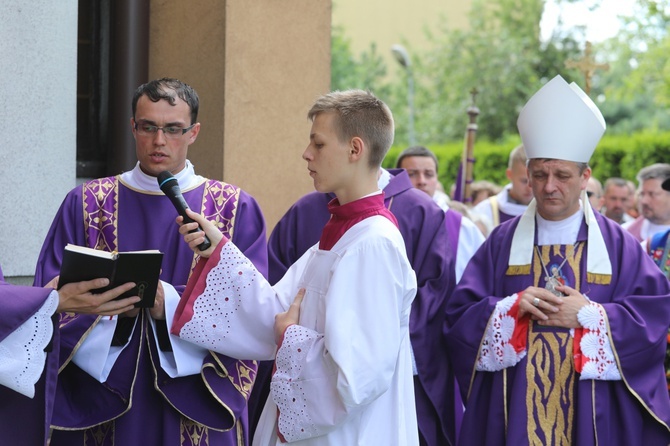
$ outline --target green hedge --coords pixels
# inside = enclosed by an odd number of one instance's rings
[[[643,132],[630,135],[605,135],[594,152],[590,162],[594,176],[602,182],[611,177],[620,177],[635,181],[635,176],[640,169],[654,163],[670,163],[670,132]],[[511,139],[501,143],[495,143],[483,140],[475,140],[475,151],[474,180],[488,180],[500,185],[508,183],[505,174],[509,153],[521,140]],[[462,155],[464,142],[455,142],[441,145],[427,145],[437,156],[439,163],[439,179],[447,191],[455,180]],[[399,153],[406,147],[392,147],[384,160],[383,167],[394,167]]]

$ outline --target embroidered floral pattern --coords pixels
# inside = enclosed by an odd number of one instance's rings
[[[476,371],[487,371],[492,372],[501,370],[516,365],[526,354],[526,349],[518,353],[511,342],[512,336],[516,326],[515,318],[508,314],[518,299],[518,293],[501,300],[497,303],[489,322],[486,331],[476,366]]]
[[[239,256],[236,248],[231,244],[226,243],[221,250],[221,260],[207,275],[205,288],[202,294],[195,299],[193,306],[193,318],[183,326],[180,332],[181,337],[192,341],[206,348],[214,350],[221,341],[231,335],[231,326],[230,322],[232,314],[240,309],[240,297],[239,292],[257,279],[257,272],[248,259]]]
[[[298,325],[292,325],[286,330],[282,344],[276,355],[276,368],[271,385],[271,395],[279,410],[278,423],[278,429],[286,441],[290,442],[321,435],[306,409],[306,401],[309,396],[305,394],[300,377],[308,350],[321,335],[314,331]]]
[[[608,329],[606,315],[603,307],[597,303],[591,302],[579,311],[577,316],[580,323],[584,328],[583,335],[581,339],[580,346],[583,357],[583,367],[580,380],[594,379],[603,380],[622,380],[620,372],[616,363],[608,335]]]

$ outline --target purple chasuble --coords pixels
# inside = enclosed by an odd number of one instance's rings
[[[144,312],[140,312],[132,337],[113,367],[107,381],[101,384],[71,362],[73,352],[96,320],[96,316],[61,314],[61,363],[53,425],[61,429],[54,431],[51,446],[78,444],[87,445],[119,445],[168,446],[197,445],[222,446],[244,444],[248,441],[247,411],[246,406],[256,369],[255,361],[239,361],[210,352],[203,362],[201,374],[171,379],[160,366],[154,335]],[[66,197],[53,222],[42,249],[35,274],[35,284],[44,284],[58,274],[64,247],[66,243],[123,251],[158,249],[164,253],[161,278],[182,293],[194,264],[194,254],[183,240],[175,223],[177,212],[162,193],[144,192],[129,188],[114,177],[91,181],[72,190]],[[264,219],[256,201],[244,191],[222,182],[208,180],[182,193],[190,208],[217,222],[223,233],[232,240],[263,274],[267,274],[267,254]]]
[[[45,369],[35,386],[35,394],[32,399],[8,388],[0,386],[0,443],[9,445],[28,446],[45,445],[48,438],[58,369],[58,333],[57,330],[48,349],[49,353],[46,358]],[[0,318],[0,342],[37,312],[45,302],[52,289],[11,285],[5,282],[0,269],[0,302],[2,306],[2,312]]]
[[[456,426],[460,419],[461,407],[460,398],[454,390],[453,374],[449,366],[442,334],[445,304],[455,284],[455,249],[451,249],[444,213],[426,193],[413,188],[405,169],[389,169],[393,177],[383,191],[385,205],[395,217],[404,240],[408,258],[417,276],[418,291],[412,306],[410,321],[410,337],[418,372],[414,378],[417,415],[421,444],[441,446],[454,443]],[[300,256],[319,241],[323,229],[330,217],[328,206],[334,195],[312,192],[299,199],[287,212],[274,228],[269,240],[270,283],[276,283]],[[270,380],[271,364],[261,363],[258,380],[250,401],[250,417],[259,417],[266,399]]]
[[[449,242],[451,249],[451,253],[453,256],[453,258],[456,259],[458,252],[458,243],[462,219],[462,214],[452,209],[448,209],[445,213],[445,223],[447,227],[447,233],[449,238]],[[455,265],[455,260],[454,261],[454,267]]]
[[[577,245],[540,247],[534,254],[530,271],[508,269],[509,254],[514,230],[519,222],[518,218],[497,227],[472,259],[447,306],[447,342],[466,407],[459,440],[461,445],[508,445],[551,444],[599,445],[666,444],[670,441],[670,399],[666,391],[663,364],[665,341],[670,315],[670,285],[632,236],[614,222],[596,213],[596,220],[602,232],[612,267],[612,277],[587,274],[587,226],[582,222]],[[476,371],[475,366],[488,322],[496,304],[502,299],[533,286],[545,287],[544,263],[548,271],[604,307],[613,351],[623,380],[580,380],[572,359],[572,339],[569,329],[542,327],[531,322],[527,336],[527,355],[516,365],[497,372]]]

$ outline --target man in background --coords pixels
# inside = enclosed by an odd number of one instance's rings
[[[623,228],[627,230],[639,241],[643,241],[659,232],[663,232],[670,229],[670,192],[663,189],[662,184],[666,179],[670,178],[670,164],[658,163],[644,167],[637,174],[638,188],[638,196],[641,215],[633,221],[623,224]]]
[[[440,207],[446,214],[447,231],[452,241],[451,245],[455,251],[455,269],[456,281],[459,281],[468,262],[485,239],[482,232],[469,218],[463,218],[462,214],[450,208],[448,202],[443,202]],[[414,146],[406,149],[398,155],[396,167],[406,170],[414,187],[424,192],[435,201],[436,192],[438,184],[438,164],[436,155],[426,147],[420,146]]]
[[[595,212],[600,212],[602,207],[603,197],[603,191],[601,182],[595,177],[591,176],[588,180],[586,190],[587,198]]]
[[[500,193],[486,200],[484,200],[474,207],[474,211],[489,220],[494,228],[500,224],[505,222],[516,216],[523,214],[533,197],[532,190],[529,183],[526,171],[526,154],[523,145],[519,145],[512,150],[509,156],[506,172],[506,176],[510,182],[506,185]]]
[[[629,182],[621,178],[613,177],[607,179],[604,185],[603,206],[603,212],[605,216],[620,224],[628,223],[634,220],[628,213],[628,209],[633,205],[631,198],[634,194],[634,190],[630,187]]]

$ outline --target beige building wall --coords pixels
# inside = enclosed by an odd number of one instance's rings
[[[398,66],[391,53],[391,45],[400,43],[409,50],[420,51],[427,49],[429,41],[426,36],[426,29],[436,34],[445,24],[450,28],[463,28],[468,26],[467,16],[472,4],[472,0],[333,0],[333,13],[332,22],[333,26],[342,26],[345,31],[345,36],[350,39],[354,54],[358,54],[369,49],[372,42],[376,43],[377,50],[385,60],[391,75]]]
[[[166,76],[177,77],[193,86],[201,97],[201,107],[199,117],[202,127],[198,140],[189,150],[189,157],[199,174],[238,185],[257,199],[265,215],[269,233],[283,213],[301,196],[314,189],[301,155],[308,142],[310,125],[305,115],[316,97],[329,90],[331,0],[258,0],[251,2],[244,0],[199,0],[190,2],[186,14],[182,3],[168,0],[151,0],[151,17],[149,78]]]

